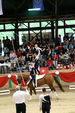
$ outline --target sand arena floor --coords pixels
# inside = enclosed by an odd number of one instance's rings
[[[59,96],[59,100],[56,100],[56,98],[54,94],[55,93],[52,93],[51,102],[52,106],[51,104],[51,113],[75,113],[75,90],[69,90],[68,88],[64,90],[66,90],[64,93],[58,90],[57,91],[57,92]],[[16,113],[15,104],[12,97],[13,93],[12,91],[10,95],[8,95],[0,96],[0,113]],[[29,101],[29,97],[26,96],[26,98],[27,112],[25,113],[41,113],[39,109],[39,95],[42,93],[37,93],[37,95],[34,95],[33,93],[32,100],[33,101]],[[49,93],[48,91],[47,93]]]
[[[57,92],[59,96],[59,100],[56,100],[56,98],[54,94],[55,93],[52,93],[51,100],[51,105],[52,103],[51,108],[51,113],[75,113],[75,90],[71,90],[69,89],[69,85],[74,84],[75,84],[75,82],[73,83],[69,83],[63,82],[61,79],[61,83],[63,87],[65,90],[65,92],[61,92],[55,82],[54,86],[56,87]],[[15,104],[13,100],[12,96],[14,92],[12,90],[10,95],[8,95],[0,96],[0,113],[16,113]],[[33,101],[29,101],[29,97],[26,96],[26,104],[27,108],[26,106],[27,111],[26,113],[43,113],[41,112],[40,112],[39,107],[39,96],[41,93],[42,92],[38,93],[36,94],[38,95],[34,95],[33,93],[32,100]],[[8,89],[9,87],[8,83],[2,88],[0,88],[0,90],[4,89]],[[75,69],[73,70],[62,70],[65,72],[71,72],[75,71]],[[12,89],[14,89],[16,87],[12,82]],[[7,76],[8,75],[4,75],[2,76]],[[51,92],[46,92],[49,93]],[[61,69],[60,71],[62,71]],[[54,72],[53,70],[52,72]],[[0,75],[1,76],[3,75]]]

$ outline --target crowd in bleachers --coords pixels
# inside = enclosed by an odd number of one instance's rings
[[[49,70],[53,70],[56,69],[57,66],[66,66],[68,68],[67,66],[71,64],[75,67],[75,41],[74,37],[73,37],[69,39],[69,38],[65,36],[64,38],[64,42],[62,44],[60,40],[58,40],[58,44],[57,46],[53,40],[52,43],[51,43],[47,41],[40,43],[38,39],[37,42],[35,42],[31,43],[31,42],[26,45],[24,44],[15,50],[13,46],[14,46],[13,40],[9,40],[7,35],[6,40],[3,36],[3,41],[4,49],[3,47],[4,55],[5,56],[1,56],[2,47],[1,44],[1,40],[0,43],[0,64],[4,63],[9,65],[5,67],[2,68],[2,66],[0,68],[0,73],[6,73],[12,72],[14,71],[19,72],[19,71],[23,72],[24,71],[28,71],[29,63],[30,62],[34,60],[34,53],[35,49],[34,47],[35,43],[37,43],[39,48],[41,48],[40,53],[39,61],[39,65],[40,67],[44,67],[48,66]],[[7,68],[5,69],[3,69],[3,68]],[[3,71],[5,70],[5,72]]]

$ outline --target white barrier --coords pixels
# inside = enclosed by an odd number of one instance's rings
[[[36,90],[36,92],[41,92],[42,90],[42,88],[46,88],[46,91],[50,91],[52,90],[48,87],[39,87],[35,88]]]
[[[74,90],[75,89],[75,85],[69,85],[69,89],[73,89]]]
[[[3,95],[10,94],[10,90],[0,90],[0,95]]]

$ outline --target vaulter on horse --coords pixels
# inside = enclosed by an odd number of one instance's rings
[[[38,44],[35,44],[33,57],[32,62],[29,63],[29,67],[30,75],[30,80],[31,78],[30,82],[32,82],[34,87],[36,87],[36,74],[40,74],[39,69],[38,70],[39,65],[38,61],[39,59],[41,47],[40,49],[37,45]]]
[[[39,63],[38,62],[40,55],[41,48],[38,47],[36,43],[35,46],[35,51],[34,55],[35,67],[34,65],[35,69],[35,74],[40,74],[38,67],[39,69]]]
[[[35,71],[34,64],[35,66],[34,62],[30,62],[29,65],[30,77],[30,82],[32,82],[34,87],[36,87],[36,83],[35,80],[36,82],[35,77]]]

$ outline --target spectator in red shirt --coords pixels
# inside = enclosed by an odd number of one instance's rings
[[[53,56],[53,60],[58,60],[58,54],[57,56],[56,51]]]
[[[19,49],[17,49],[16,54],[18,58],[21,56],[21,53]]]
[[[46,66],[47,65],[49,70],[53,69],[52,70],[55,68],[52,60],[50,56],[49,58],[46,62]]]
[[[61,50],[63,47],[61,44],[58,46],[58,50]]]

